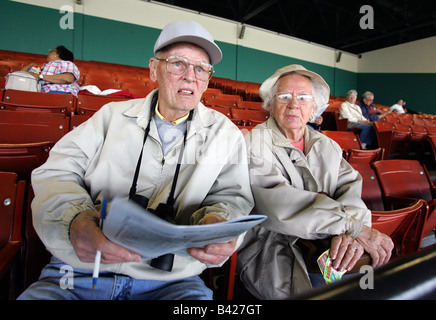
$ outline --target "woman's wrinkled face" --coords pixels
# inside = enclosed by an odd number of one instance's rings
[[[310,118],[315,112],[315,107],[314,100],[305,105],[303,105],[297,101],[296,97],[303,95],[313,95],[313,87],[309,78],[298,74],[291,74],[283,77],[278,80],[276,94],[287,93],[292,94],[292,100],[287,103],[280,103],[275,97],[274,99],[271,111],[279,126],[282,131],[287,132],[303,130]]]

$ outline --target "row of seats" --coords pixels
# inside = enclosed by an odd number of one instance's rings
[[[350,163],[361,174],[363,181],[362,198],[372,213],[373,227],[391,236],[395,245],[394,254],[399,257],[419,251],[423,238],[429,235],[435,240],[436,216],[435,212],[436,204],[436,190],[426,168],[417,161],[396,159],[397,160],[383,160],[370,163]]]
[[[17,203],[14,212],[25,213],[20,219],[27,222],[24,230],[31,229],[20,239],[10,234],[4,238],[19,241],[27,256],[33,254],[33,258],[29,260],[22,256],[13,255],[28,272],[40,270],[39,266],[31,266],[32,261],[38,262],[38,256],[45,257],[44,249],[36,235],[30,222],[27,203],[34,197],[28,179],[31,170],[46,160],[50,149],[61,137],[78,124],[87,119],[109,99],[118,101],[125,98],[84,95],[71,99],[70,95],[32,93],[32,98],[24,98],[29,93],[7,90],[0,93],[2,97],[0,107],[0,154],[0,171],[14,171],[14,184],[5,189],[10,193],[18,188],[25,190],[24,205]],[[394,164],[393,160],[384,160],[387,149],[369,150],[362,150],[359,138],[354,132],[324,130],[323,133],[335,139],[343,148],[344,156],[363,176],[363,199],[371,210],[374,227],[393,237],[395,245],[395,255],[399,256],[418,251],[423,237],[435,227],[431,219],[434,208],[433,199],[433,186],[424,167],[416,172],[415,167],[407,162],[398,164],[392,171],[397,187],[408,184],[413,179],[424,179],[412,184],[412,190],[391,190],[385,195],[385,186],[381,181],[384,174],[376,172],[376,163],[390,163]],[[268,115],[261,107],[261,103],[255,94],[250,94],[249,84],[245,83],[238,85],[233,81],[212,78],[210,87],[203,96],[203,103],[208,106],[225,114],[243,130],[250,130],[255,124],[265,121]],[[226,281],[224,298],[231,299],[234,281],[234,270],[236,259],[235,254],[225,266]],[[84,80],[99,71],[102,64],[98,63],[94,67],[84,68]],[[29,158],[27,169],[21,171],[5,164],[17,164],[20,168]],[[431,192],[419,191],[421,186],[426,186]],[[216,272],[210,270],[209,280],[216,276]],[[21,279],[35,279],[26,274],[21,276]],[[38,98],[48,95],[43,102]],[[395,191],[402,194],[394,198]],[[12,197],[2,195],[2,200]],[[12,156],[17,153],[21,160]],[[14,144],[15,150],[7,148]],[[88,104],[85,99],[94,100]],[[0,279],[3,270],[0,265]],[[0,242],[0,250],[5,247]],[[15,265],[9,262],[3,265]],[[15,222],[15,227],[21,222]],[[7,260],[0,259],[0,263]],[[8,150],[2,153],[1,149]]]
[[[34,197],[32,186],[19,178],[15,172],[5,172],[0,169],[0,286],[0,300],[13,300],[24,290],[38,279],[42,269],[49,261],[51,256],[39,238],[33,226],[32,220],[31,203]],[[205,282],[214,292],[214,298],[221,300],[232,300],[234,288],[237,253],[234,253],[226,264],[219,268],[206,269],[201,276]]]

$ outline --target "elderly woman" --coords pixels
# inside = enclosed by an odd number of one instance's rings
[[[47,59],[47,63],[43,65],[41,73],[36,73],[29,70],[36,64],[32,63],[22,69],[24,71],[28,71],[40,81],[41,81],[41,91],[51,93],[72,94],[77,96],[80,88],[77,82],[80,77],[80,72],[78,68],[74,63],[74,54],[64,46],[59,46],[54,49],[50,50]]]
[[[361,108],[356,104],[357,94],[357,90],[350,90],[346,95],[346,101],[341,104],[339,117],[342,119],[348,119],[348,129],[358,128],[360,131],[359,135],[363,148],[365,149],[369,146],[373,145],[376,137],[375,130],[372,122],[367,119],[363,116]]]
[[[255,201],[254,213],[267,215],[268,219],[261,225],[248,232],[238,253],[238,271],[245,286],[258,299],[286,299],[297,293],[312,287],[307,269],[297,244],[299,238],[310,240],[332,238],[330,252],[335,267],[341,270],[350,270],[365,251],[371,255],[373,267],[383,264],[390,260],[393,243],[389,237],[371,228],[371,213],[360,198],[362,183],[361,176],[342,158],[342,151],[338,144],[324,135],[310,128],[306,124],[319,107],[328,103],[330,89],[326,82],[318,75],[298,65],[291,65],[278,70],[262,84],[259,92],[264,102],[263,107],[270,112],[271,116],[266,122],[255,127],[246,137],[249,161],[251,186]]]

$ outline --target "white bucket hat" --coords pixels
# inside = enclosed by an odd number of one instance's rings
[[[308,70],[302,66],[294,64],[278,69],[273,75],[263,82],[259,90],[259,94],[263,101],[265,98],[272,88],[280,78],[290,73],[294,72],[301,75],[309,77],[313,81],[318,84],[321,89],[318,99],[317,103],[318,109],[328,104],[330,96],[330,87],[321,76],[313,72]]]
[[[181,42],[185,42],[194,44],[205,50],[208,54],[212,64],[216,64],[222,60],[222,51],[215,42],[211,34],[197,22],[191,21],[182,21],[167,24],[161,32],[154,46],[154,54],[161,49],[171,44]]]

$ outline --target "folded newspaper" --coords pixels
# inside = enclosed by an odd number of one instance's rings
[[[235,238],[251,228],[265,220],[267,216],[259,215],[252,215],[244,216],[240,218],[219,223],[203,225],[176,225],[168,222],[160,218],[131,201],[121,198],[115,198],[112,202],[110,208],[103,225],[103,232],[109,240],[139,254],[145,259],[151,259],[169,253],[187,256],[186,249],[194,247],[203,247],[211,243],[221,243],[229,241]]]

